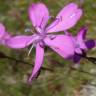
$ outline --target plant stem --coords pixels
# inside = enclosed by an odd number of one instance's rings
[[[0,53],[0,58],[6,58],[10,60],[17,61],[15,62],[20,62],[24,64],[30,65],[30,66],[34,67],[34,65],[25,61],[21,60],[8,56],[1,52]],[[40,68],[47,71],[53,72],[54,70],[49,68],[43,67]]]

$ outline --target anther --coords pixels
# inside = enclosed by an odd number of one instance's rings
[[[51,35],[48,37],[52,40],[56,38],[56,35]]]
[[[42,40],[39,44],[41,48],[42,48],[46,47],[43,45],[45,45],[43,41]]]

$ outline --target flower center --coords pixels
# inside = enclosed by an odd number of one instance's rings
[[[46,31],[43,29],[39,27],[36,27],[37,32],[36,35],[39,36],[39,39],[37,40],[41,41],[47,36]]]
[[[79,48],[81,46],[77,43],[75,47],[75,48]]]

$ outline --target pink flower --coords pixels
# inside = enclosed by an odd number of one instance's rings
[[[76,63],[78,63],[82,57],[84,57],[85,54],[85,57],[88,50],[93,48],[96,47],[96,40],[88,39],[90,40],[86,39],[87,28],[86,27],[82,27],[84,28],[81,28],[77,35],[76,37],[75,35],[75,37],[71,35],[72,37],[73,42],[74,42],[75,53],[73,57],[73,61]]]
[[[36,3],[38,4],[33,4],[30,6],[28,11],[30,20],[31,20],[32,24],[36,30],[36,33],[32,34],[34,35],[28,36],[22,35],[13,37],[6,41],[7,46],[8,46],[12,48],[23,48],[29,46],[31,43],[33,47],[36,47],[36,54],[35,65],[32,71],[32,75],[30,77],[28,81],[30,82],[37,76],[43,62],[44,54],[44,46],[49,46],[51,48],[60,55],[64,58],[70,58],[74,53],[74,48],[72,38],[71,40],[70,36],[64,35],[57,35],[49,34],[49,33],[61,31],[66,30],[74,26],[80,18],[82,14],[82,10],[78,8],[78,7],[75,3],[71,3],[64,7],[59,13],[56,17],[55,21],[47,27],[46,28],[47,23],[50,18],[48,10],[46,6],[42,3]]]

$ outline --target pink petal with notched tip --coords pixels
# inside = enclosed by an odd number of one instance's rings
[[[37,76],[38,72],[40,69],[43,62],[44,54],[44,49],[40,46],[39,42],[36,47],[36,55],[34,69],[33,67],[32,73],[29,79],[28,80],[29,84],[32,80],[33,79]]]
[[[28,13],[29,11],[29,17],[34,27],[37,27],[44,28],[48,21],[49,17],[49,13],[47,8],[43,3],[39,3],[35,4],[36,3],[32,4],[29,8]]]
[[[12,48],[16,49],[21,48],[27,47],[29,45],[34,41],[35,37],[31,36],[26,36],[22,35],[20,36],[16,36],[9,38],[11,39],[6,40],[5,44],[9,47]]]
[[[74,48],[72,38],[71,40],[70,36],[64,35],[56,35],[56,37],[52,40],[51,41],[50,37],[46,37],[44,41],[46,45],[47,45],[60,55],[64,58],[71,58],[69,57],[73,56],[74,52]]]
[[[74,26],[80,18],[82,14],[82,10],[77,8],[77,5],[75,3],[71,3],[69,4],[63,8],[57,16],[56,18],[57,18],[52,24],[51,23],[47,29],[47,31],[48,33],[61,31],[66,30]]]

